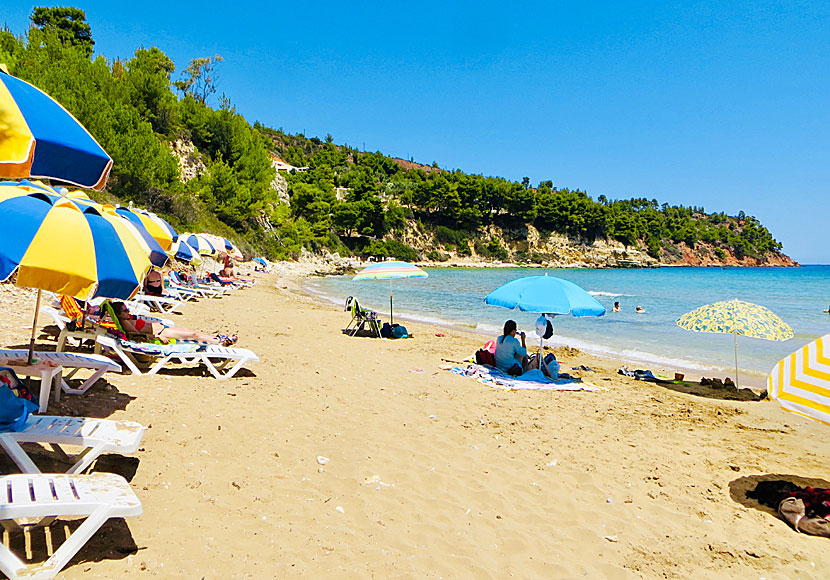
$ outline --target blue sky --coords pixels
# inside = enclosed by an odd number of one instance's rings
[[[147,0],[138,4],[88,1],[64,2],[86,10],[98,54],[128,59],[138,47],[158,46],[182,69],[195,57],[221,54],[219,87],[249,121],[321,138],[331,132],[336,142],[463,171],[512,179],[553,180],[557,187],[582,188],[594,197],[644,197],[734,214],[741,210],[760,219],[784,245],[784,251],[802,263],[830,263],[826,232],[830,183],[830,4],[817,2],[522,2],[520,6],[486,0],[475,2],[162,2]],[[6,1],[0,17],[16,34],[25,31],[33,4]]]

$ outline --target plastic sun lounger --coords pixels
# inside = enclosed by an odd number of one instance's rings
[[[145,294],[139,294],[133,297],[134,301],[140,302],[158,310],[159,312],[168,313],[173,313],[178,311],[185,302],[168,297],[147,295]]]
[[[141,503],[123,477],[110,473],[96,473],[88,475],[18,474],[0,477],[0,524],[7,529],[18,528],[17,520],[32,518],[47,518],[38,525],[50,525],[55,518],[85,519],[69,538],[43,563],[28,565],[10,550],[4,543],[0,542],[0,570],[11,580],[21,579],[40,580],[54,578],[109,518],[137,516],[142,513]],[[47,545],[51,545],[51,532],[47,537]]]
[[[73,458],[78,460],[66,472],[70,474],[81,473],[104,452],[127,454],[135,452],[140,444],[144,430],[143,426],[135,422],[79,417],[49,416],[33,416],[29,417],[23,430],[0,433],[0,444],[23,473],[42,473],[20,444],[25,443],[48,444],[65,459],[70,459],[60,446],[65,445],[85,448]]]
[[[64,352],[34,351],[35,367],[43,366],[52,368],[57,370],[52,377],[56,383],[60,377],[60,384],[63,391],[69,394],[83,394],[102,376],[107,372],[121,372],[122,368],[119,364],[106,357],[100,355]],[[28,350],[18,349],[0,349],[0,366],[10,366],[19,374],[32,374],[27,370]],[[66,378],[71,378],[79,369],[88,369],[93,371],[92,375],[88,378],[77,388],[70,387],[62,376],[62,369],[73,369]],[[45,412],[48,406],[49,393],[51,389],[51,381],[44,383],[42,378],[41,390],[39,396],[40,413]],[[59,390],[55,390],[55,400],[59,400]]]
[[[55,324],[60,330],[56,351],[61,352],[65,351],[66,338],[74,338],[80,341],[87,340],[93,340],[96,335],[106,334],[106,329],[98,326],[81,330],[70,331],[66,327],[70,319],[59,312],[56,308],[45,306],[39,310],[43,313],[51,317]],[[157,322],[169,327],[176,326],[173,322],[167,319],[138,314],[134,316],[147,322]],[[96,341],[94,350],[95,354],[100,354],[100,346]],[[142,305],[146,310],[146,305]]]
[[[96,339],[101,345],[114,351],[125,365],[135,375],[153,375],[171,362],[204,364],[210,373],[219,380],[231,378],[248,362],[259,362],[258,356],[252,351],[247,349],[192,342],[180,341],[173,345],[159,345],[120,340],[107,336],[97,336]],[[134,355],[155,357],[157,361],[149,367],[138,362]],[[225,370],[232,361],[237,361],[232,368]],[[217,364],[210,359],[217,359],[221,361]],[[141,366],[148,370],[142,371]]]

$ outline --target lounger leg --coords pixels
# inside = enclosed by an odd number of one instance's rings
[[[86,543],[92,536],[109,518],[109,506],[101,506],[90,515],[47,561],[42,564],[41,570],[31,576],[32,580],[52,578],[57,574]]]
[[[237,362],[231,369],[224,374],[220,373],[220,369],[223,369],[229,361],[229,359],[224,359],[223,363],[218,367],[211,362],[208,356],[202,357],[202,361],[213,376],[219,380],[227,379],[233,377],[238,371],[249,359],[247,358],[240,358]]]
[[[9,578],[14,580],[20,577],[19,574],[24,572],[27,568],[24,562],[12,552],[0,541],[0,570]]]
[[[174,355],[167,355],[162,358],[144,374],[151,375],[155,374],[169,362]]]
[[[41,374],[41,381],[39,397],[39,408],[38,413],[45,413],[48,407],[49,397],[50,392],[55,381],[60,379],[61,367],[43,370]]]
[[[16,441],[7,436],[0,434],[0,444],[20,469],[22,473],[30,473],[39,474],[41,472],[28,455]]]
[[[106,369],[98,369],[76,389],[69,386],[65,380],[61,380],[61,387],[64,392],[68,394],[84,394],[106,371]]]
[[[77,456],[78,460],[66,473],[69,474],[78,474],[82,473],[90,466],[93,461],[98,458],[108,445],[108,443],[103,442],[98,445],[84,450]]]

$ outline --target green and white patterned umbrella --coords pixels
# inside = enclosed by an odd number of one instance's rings
[[[732,334],[734,338],[735,350],[736,384],[738,371],[737,350],[737,336],[742,335],[754,338],[777,341],[786,341],[794,336],[792,328],[770,310],[762,306],[736,299],[718,302],[702,306],[682,316],[675,323],[683,329],[700,332]]]

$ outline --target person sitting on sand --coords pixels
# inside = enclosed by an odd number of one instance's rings
[[[122,328],[128,336],[142,335],[157,339],[165,345],[172,339],[181,340],[190,340],[212,344],[227,346],[234,344],[237,340],[237,336],[230,336],[220,335],[212,336],[208,334],[183,328],[173,327],[167,327],[158,322],[149,322],[139,318],[135,318],[131,315],[127,306],[122,302],[113,302],[111,306]]]
[[[645,313],[646,311],[642,306],[638,305],[637,307],[636,305],[636,312],[639,313]]]
[[[614,304],[612,311],[615,312],[620,312],[620,303],[619,301],[615,301]]]
[[[521,338],[521,343],[516,339],[517,331],[517,326],[515,321],[511,320],[507,320],[504,325],[503,332],[496,340],[496,346],[495,357],[496,367],[511,374],[522,374],[524,368],[528,360],[525,342],[525,332],[518,333]]]

